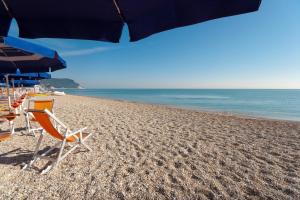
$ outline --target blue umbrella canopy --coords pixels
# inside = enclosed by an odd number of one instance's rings
[[[21,86],[21,85],[25,87],[31,87],[35,85],[39,85],[41,83],[37,80],[13,80],[12,82],[12,79],[9,83],[11,84],[9,85],[13,85],[12,83],[13,81],[14,83],[14,87],[15,86]]]
[[[40,72],[44,72],[55,71],[61,69],[66,68],[66,63],[57,53],[57,52],[48,48],[25,41],[17,38],[11,37],[0,37],[0,73],[10,73],[14,74],[18,72],[25,73]]]
[[[50,79],[51,77],[52,76],[48,73],[44,72],[45,73],[24,73],[8,74],[0,74],[0,79],[4,80],[6,75],[8,75],[9,80],[10,79],[19,80],[33,80]]]
[[[11,20],[15,18],[19,26],[20,37],[31,38],[39,38],[43,37],[56,38],[71,38],[96,40],[114,42],[118,42],[120,38],[124,24],[128,25],[131,41],[136,41],[156,33],[174,28],[185,26],[218,18],[257,11],[262,0],[90,0],[86,1],[62,0],[0,0],[0,35],[7,35]]]

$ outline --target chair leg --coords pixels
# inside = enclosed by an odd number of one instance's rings
[[[40,155],[38,155],[38,153],[43,137],[43,131],[42,131],[36,147],[33,159],[30,163],[23,168],[24,169],[25,169],[32,166],[32,165],[40,159],[47,159],[43,156],[47,156],[49,152],[50,152],[55,148],[59,146],[60,146],[59,152],[57,154],[56,159],[53,160],[49,159],[51,160],[51,164],[47,166],[44,170],[42,170],[41,174],[45,174],[55,167],[68,155],[72,152],[79,146],[82,144],[82,145],[90,151],[92,151],[92,150],[89,146],[85,144],[85,141],[89,136],[83,139],[80,139],[78,143],[74,145],[70,145],[71,147],[71,149],[64,153],[65,146],[68,145],[69,145],[66,140],[68,140],[66,138],[62,141],[61,142],[57,142],[54,146],[44,153]]]
[[[32,126],[30,122],[29,115],[30,114],[26,113],[26,125],[27,131],[28,133],[33,135],[34,136],[35,136],[35,132],[33,128],[32,130]]]
[[[42,169],[41,175],[43,175],[50,171],[53,167],[53,165],[49,165],[48,167],[47,165],[47,168],[43,170]]]
[[[71,149],[66,152],[65,153],[65,154],[61,156],[60,160],[62,160],[68,155],[76,149],[79,145],[80,144],[75,144],[77,145],[73,145]]]
[[[92,149],[82,141],[81,144],[91,152],[92,152]]]
[[[66,143],[66,139],[64,139],[62,143],[61,141],[61,145],[60,150],[57,155],[57,157],[55,161],[51,161],[53,162],[43,170],[42,171],[41,173],[42,175],[45,174],[58,165],[61,160],[61,157]],[[56,143],[56,145],[54,147],[58,145]]]
[[[38,152],[44,136],[42,132],[40,136],[37,144],[35,150],[33,157],[33,159],[28,163],[30,164],[26,164],[23,168],[24,169],[31,168],[34,163],[38,160]]]
[[[26,127],[29,134],[30,132],[30,127],[31,127],[28,113],[27,112],[25,117],[26,121]]]
[[[48,150],[39,156],[42,157],[47,156],[48,152],[49,153],[58,146],[61,145],[61,142],[57,142],[55,145]]]
[[[53,162],[53,167],[57,166],[61,160],[62,154],[66,143],[66,139],[65,138],[61,144],[61,146],[59,152],[58,152],[56,161]]]
[[[14,122],[13,121],[9,121],[9,123],[11,134],[14,134],[15,133],[14,126]]]
[[[89,146],[85,144],[85,140],[86,140],[93,134],[89,134],[88,136],[83,139],[80,139],[80,144],[81,144],[91,152],[92,152],[92,150]]]
[[[32,136],[36,137],[35,131],[37,131],[38,130],[39,132],[39,128],[36,129],[32,127],[32,125],[30,121],[30,117],[28,113],[27,112],[25,116],[26,126],[27,132],[30,134],[32,134]]]

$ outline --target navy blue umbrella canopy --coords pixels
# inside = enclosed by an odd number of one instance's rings
[[[45,73],[24,73],[8,74],[0,74],[0,78],[1,80],[5,80],[6,77],[4,76],[8,76],[8,79],[21,80],[33,80],[50,79],[51,77],[52,76],[48,73],[44,72]]]
[[[13,74],[0,74],[0,83],[4,83],[4,84],[8,82],[10,86],[19,86],[21,85],[27,87],[31,87],[35,85],[39,85],[40,84],[39,80],[46,79],[50,79],[51,77],[52,76],[48,73],[22,73],[24,74],[17,72],[19,73]]]
[[[25,87],[31,87],[35,85],[39,85],[40,83],[40,81],[36,80],[14,80],[14,85],[17,86],[21,86],[21,85]],[[12,85],[12,82],[9,83]]]
[[[136,41],[156,33],[178,27],[185,26],[218,18],[257,11],[262,0],[86,0],[84,1],[76,0],[0,0],[0,35],[7,35],[11,20],[15,18],[19,26],[20,37],[31,38],[39,38],[43,37],[54,38],[64,38],[85,39],[114,42],[118,42],[120,38],[124,24],[128,24],[131,41]]]
[[[39,85],[40,83],[40,81],[36,80],[9,80],[8,82],[10,86],[21,86],[21,85],[25,87],[31,87],[35,85]],[[1,83],[5,84],[6,82],[2,80],[0,80],[0,85]]]
[[[55,71],[61,69],[66,68],[66,62],[58,55],[56,51],[49,49],[45,47],[28,42],[17,38],[9,37],[0,37],[0,73],[10,74],[14,74],[18,72],[25,73],[40,72],[44,72]]]

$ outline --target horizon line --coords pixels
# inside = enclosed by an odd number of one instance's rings
[[[125,87],[126,88],[118,87],[84,87],[82,88],[75,88],[78,89],[127,89],[131,90],[140,89],[147,90],[147,89],[151,90],[160,89],[166,89],[170,90],[174,89],[175,90],[179,89],[188,90],[300,90],[300,88],[162,88],[146,88],[148,87],[143,88]],[[71,87],[70,89],[72,89]]]

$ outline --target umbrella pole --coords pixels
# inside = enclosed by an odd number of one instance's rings
[[[13,91],[12,89],[13,95],[14,100],[16,100],[15,90],[14,79],[13,77],[12,82],[12,87]]]
[[[10,75],[6,74],[8,75],[5,75],[7,90],[8,103],[9,111],[11,111],[11,105],[10,98],[9,83],[9,77],[8,76]]]
[[[9,98],[9,88],[8,83],[9,85],[8,75],[5,75],[6,86],[7,90],[7,95]]]

